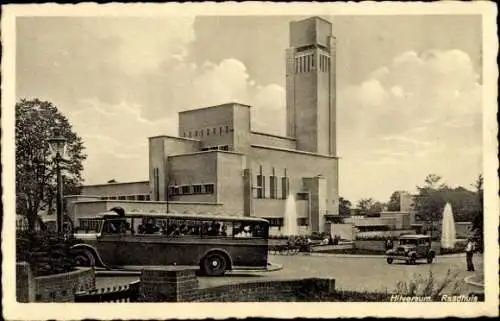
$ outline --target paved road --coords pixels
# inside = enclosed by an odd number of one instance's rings
[[[278,256],[273,255],[269,258],[271,262],[283,265],[283,269],[272,272],[248,273],[239,273],[233,272],[223,277],[199,277],[200,287],[207,287],[221,285],[230,283],[268,279],[282,279],[302,277],[330,277],[336,279],[336,288],[341,289],[363,291],[382,291],[394,289],[398,281],[405,281],[410,280],[419,274],[426,276],[431,271],[436,279],[441,280],[446,274],[449,269],[460,273],[457,277],[461,280],[474,273],[465,271],[465,256],[446,256],[438,257],[433,264],[426,264],[408,265],[396,262],[391,265],[387,264],[384,257],[354,257],[325,255],[321,256],[312,255]],[[125,284],[138,279],[136,275],[125,277],[113,277],[97,278],[96,283],[97,287],[106,287]],[[474,260],[477,268],[482,269],[482,257],[476,255]],[[467,286],[467,290],[479,290]]]

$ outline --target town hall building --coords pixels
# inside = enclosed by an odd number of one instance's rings
[[[251,124],[251,106],[236,103],[232,103],[183,111],[178,114],[178,136],[157,136],[149,138],[149,180],[141,182],[101,184],[83,186],[81,195],[68,197],[68,213],[73,219],[119,206],[127,211],[189,213],[261,217],[269,220],[274,232],[278,233],[283,223],[286,199],[294,198],[300,232],[320,232],[328,230],[327,221],[338,214],[338,158],[336,152],[336,45],[331,23],[318,16],[290,23],[290,47],[286,51],[286,137],[253,131]]]

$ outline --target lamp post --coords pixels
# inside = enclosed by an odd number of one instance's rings
[[[61,168],[61,162],[63,161],[63,157],[66,145],[66,139],[63,137],[57,134],[48,140],[51,148],[56,154],[54,158],[55,163],[56,167],[57,181],[56,207],[57,218],[56,219],[56,230],[59,235],[63,233],[64,220],[63,213],[63,186]]]

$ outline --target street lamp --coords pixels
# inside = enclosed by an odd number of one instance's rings
[[[67,140],[63,137],[57,134],[48,140],[49,144],[51,148],[56,154],[54,159],[56,166],[57,180],[56,211],[57,215],[56,222],[56,230],[59,235],[63,233],[64,220],[63,215],[63,186],[61,170],[61,161],[62,163]]]

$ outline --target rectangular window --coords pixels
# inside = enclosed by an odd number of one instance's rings
[[[287,177],[283,177],[281,178],[282,188],[282,199],[287,199],[288,195],[289,187],[289,178]]]
[[[135,196],[133,195],[129,195],[131,196],[127,196],[126,199],[129,200],[135,200]]]
[[[118,198],[115,196],[111,196],[110,195],[109,200],[115,200]]]
[[[201,194],[202,192],[202,185],[193,185],[193,193],[196,194]]]
[[[190,139],[192,136],[192,135],[191,131],[189,131],[188,136]]]
[[[207,136],[210,136],[210,129],[207,129]]]
[[[150,195],[146,195],[145,198],[146,201],[150,201],[151,199]]]
[[[216,135],[217,131],[217,129],[215,128],[213,128],[213,134]]]
[[[222,135],[223,131],[223,127],[222,126],[218,129],[220,130],[220,135]]]
[[[297,221],[297,225],[300,226],[307,226],[308,224],[308,219],[306,218],[298,218]]]
[[[160,199],[159,182],[159,170],[158,168],[154,168],[154,178],[153,176],[154,182],[154,190],[155,200],[159,200]]]
[[[275,227],[279,227],[283,225],[283,218],[264,218],[269,221],[269,226]]]
[[[214,192],[214,184],[205,184],[204,187],[204,192],[208,194],[213,194]]]
[[[270,176],[270,196],[271,199],[276,199],[277,197],[277,177],[275,176]]]
[[[225,128],[226,133],[229,133],[229,126],[226,125]]]
[[[124,196],[120,196],[119,195],[118,200],[126,200],[126,197]]]
[[[104,196],[100,198],[102,199],[100,200],[106,200],[110,198],[106,196]]]
[[[196,138],[198,136],[198,132],[199,131],[195,130],[194,135]]]
[[[300,192],[298,194],[297,192],[296,199],[299,200],[307,200],[309,199],[309,195],[308,193]]]
[[[203,137],[203,131],[204,133],[203,129],[201,130],[200,131],[200,137]]]
[[[146,200],[145,199],[145,195],[137,195],[137,200],[142,201]]]
[[[181,190],[183,195],[186,195],[191,194],[191,190],[189,185],[183,185],[182,187],[181,185]]]
[[[264,177],[261,175],[257,175],[257,198],[261,199],[264,198]]]
[[[223,151],[227,151],[229,150],[229,146],[227,145],[222,145],[221,147],[220,145],[218,149]]]

